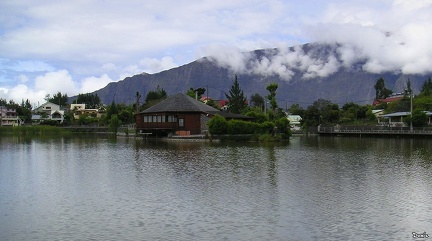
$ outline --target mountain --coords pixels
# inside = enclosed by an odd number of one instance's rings
[[[220,58],[206,57],[182,66],[154,74],[145,73],[126,78],[118,82],[114,82],[101,89],[94,92],[98,94],[104,104],[109,104],[114,100],[118,103],[134,103],[137,90],[141,95],[141,102],[143,101],[148,91],[154,90],[158,86],[162,88],[170,95],[180,92],[184,93],[191,88],[206,88],[208,96],[214,99],[224,99],[231,86],[235,75],[237,75],[239,83],[245,94],[249,97],[254,93],[258,93],[263,96],[269,95],[266,86],[270,83],[276,83],[280,86],[277,90],[277,99],[281,108],[297,103],[304,107],[311,105],[314,101],[321,98],[329,100],[342,106],[344,103],[352,101],[361,104],[371,104],[375,96],[374,86],[378,78],[383,77],[387,87],[395,92],[403,92],[407,79],[411,80],[413,91],[418,93],[423,83],[429,76],[419,75],[406,75],[399,73],[385,73],[377,74],[365,72],[363,67],[367,60],[358,61],[346,66],[341,59],[337,45],[313,44],[306,44],[284,50],[274,49],[257,50],[252,52],[241,53],[242,60],[236,63],[228,58]]]

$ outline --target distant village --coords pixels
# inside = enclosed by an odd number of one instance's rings
[[[414,94],[408,81],[405,93],[394,93],[385,87],[385,81],[380,77],[375,85],[376,97],[371,104],[362,106],[352,102],[346,103],[341,107],[330,101],[322,99],[317,100],[305,109],[298,104],[294,104],[285,109],[279,107],[277,101],[277,84],[270,84],[267,88],[269,96],[261,96],[257,93],[247,98],[236,80],[231,88],[230,93],[226,94],[226,99],[214,100],[205,95],[205,88],[189,89],[186,93],[180,93],[168,96],[164,90],[159,87],[153,91],[149,91],[142,102],[140,93],[135,93],[136,104],[128,105],[113,102],[109,105],[102,105],[97,94],[81,94],[71,103],[67,103],[68,99],[67,95],[59,92],[51,97],[47,96],[45,103],[33,108],[28,100],[22,101],[21,105],[0,98],[0,120],[1,126],[43,125],[62,126],[108,126],[114,117],[123,125],[133,125],[139,133],[171,135],[197,135],[209,132],[211,119],[217,116],[224,118],[228,122],[225,132],[248,132],[242,129],[258,129],[267,128],[267,133],[278,132],[282,133],[295,132],[302,132],[310,128],[317,128],[325,126],[366,126],[410,128],[427,127],[432,125],[432,83],[430,78],[425,81],[419,93]],[[255,123],[255,126],[237,126],[239,121]],[[235,124],[228,124],[233,119]],[[236,128],[242,130],[231,130]]]

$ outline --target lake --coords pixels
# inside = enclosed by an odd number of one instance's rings
[[[432,239],[432,143],[431,139],[364,138],[307,136],[292,137],[289,143],[232,143],[168,142],[157,140],[79,136],[43,138],[7,137],[2,136],[0,142],[0,240],[415,240],[412,235],[426,235]]]

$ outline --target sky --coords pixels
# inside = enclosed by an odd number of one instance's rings
[[[205,56],[237,73],[247,72],[265,75],[278,75],[289,81],[295,68],[305,71],[303,78],[326,76],[360,59],[367,61],[362,67],[365,71],[376,73],[390,71],[411,74],[426,74],[432,72],[432,32],[430,28],[432,21],[432,0],[234,0],[121,0],[67,0],[1,0],[0,5],[0,98],[17,102],[28,99],[32,104],[43,103],[46,95],[61,92],[69,96],[91,92],[102,88],[108,84],[142,72],[155,73],[189,63]],[[306,43],[338,44],[333,53],[342,56],[340,60],[331,55],[323,59],[317,59],[303,52],[298,48],[290,51],[289,46],[297,46]],[[279,48],[268,58],[253,61],[246,51],[269,48]]]

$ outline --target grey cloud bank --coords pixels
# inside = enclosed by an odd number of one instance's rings
[[[17,0],[13,1],[1,1],[0,6],[0,92],[3,98],[12,98],[19,102],[23,98],[30,98],[32,102],[43,100],[44,95],[59,91],[73,95],[83,91],[91,92],[110,83],[141,72],[156,73],[207,56],[221,66],[228,67],[234,72],[267,75],[277,75],[289,82],[296,70],[304,72],[303,79],[327,76],[360,60],[364,61],[363,70],[374,73],[391,72],[430,74],[432,63],[432,32],[427,30],[432,20],[432,0],[413,0],[409,1],[395,0],[312,1],[252,0],[195,1],[191,0],[173,1],[167,0],[155,1],[126,0],[121,2],[100,0],[80,1]],[[291,49],[287,46],[296,46],[307,42],[328,44],[335,46],[325,55],[315,55],[298,48]],[[254,59],[247,51],[273,48],[264,58]],[[65,84],[61,85],[55,78],[62,78]]]

